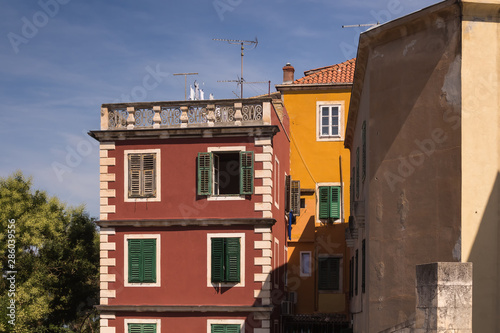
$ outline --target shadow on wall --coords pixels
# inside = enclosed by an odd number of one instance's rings
[[[463,261],[473,262],[473,332],[485,331],[492,332],[498,332],[500,329],[500,306],[499,302],[500,294],[500,244],[500,173],[499,173],[490,194],[489,200],[486,206],[475,238],[468,258],[463,258]],[[475,213],[480,213],[480,211],[475,211]]]

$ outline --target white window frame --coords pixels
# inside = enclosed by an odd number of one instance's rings
[[[226,325],[240,325],[240,332],[242,333],[246,332],[245,329],[245,320],[243,319],[207,319],[207,333],[211,333],[211,325],[213,324]]]
[[[124,319],[124,333],[128,333],[128,325],[131,324],[156,324],[156,331],[157,333],[161,333],[161,319],[136,319],[126,318],[128,319]]]
[[[162,174],[161,165],[161,149],[142,149],[138,150],[125,150],[124,153],[124,202],[161,202],[161,172]],[[150,154],[152,153],[156,154],[156,169],[155,176],[156,196],[147,198],[131,198],[128,196],[129,180],[129,165],[128,154]]]
[[[274,202],[275,206],[279,209],[280,195],[280,164],[278,159],[275,155],[274,168],[273,172],[274,176],[274,185],[273,183],[274,188],[273,192],[274,194]]]
[[[339,289],[337,290],[319,290],[319,283],[318,286],[318,293],[323,294],[338,294],[343,293],[343,255],[339,254],[318,254],[318,260],[319,262],[319,258],[335,258],[340,259],[339,264]],[[317,266],[317,270],[319,270],[319,263]],[[317,272],[317,276],[319,277],[319,272]]]
[[[235,195],[237,194],[231,195],[216,195],[213,193],[206,197],[208,201],[226,201],[241,200],[245,200],[245,195]],[[209,147],[207,148],[207,152],[215,152],[213,153],[222,152],[234,152],[247,151],[246,147],[244,146],[219,146],[217,147]],[[212,192],[214,188],[214,179],[212,179]]]
[[[124,237],[124,287],[160,287],[161,285],[161,234],[125,234]],[[156,239],[156,283],[132,283],[128,282],[128,239]]]
[[[344,130],[345,132],[344,123],[344,117],[345,101],[316,101],[316,137],[317,141],[344,141]],[[339,107],[339,135],[322,135],[321,126],[321,107],[324,106],[335,107]]]
[[[208,233],[207,236],[207,287],[245,287],[245,233]],[[213,283],[211,280],[211,252],[212,238],[240,238],[240,282],[236,283]]]
[[[312,252],[310,251],[300,251],[300,277],[308,277],[312,276]],[[309,263],[308,268],[309,272],[304,271],[303,260],[303,255],[305,254],[309,255]]]
[[[344,183],[338,182],[323,182],[319,183],[316,183],[315,191],[316,201],[316,205],[315,209],[316,213],[315,215],[316,223],[322,223],[322,222],[319,218],[319,187],[339,187],[341,190],[341,199],[340,215],[340,219],[336,220],[334,220],[334,224],[342,223],[344,220],[344,193],[342,193],[344,189]]]

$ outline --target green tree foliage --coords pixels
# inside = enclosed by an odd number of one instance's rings
[[[95,223],[82,208],[66,208],[57,198],[49,197],[45,192],[32,190],[32,182],[18,172],[7,178],[0,178],[0,257],[3,275],[0,281],[0,332],[12,332],[21,333],[98,332],[98,316],[93,307],[98,302],[99,288],[99,241]],[[9,250],[9,237],[15,241],[15,326],[8,322],[13,319],[8,308],[12,297],[9,297],[10,283],[7,277],[12,276],[11,260],[13,254]],[[15,239],[8,235],[9,224],[15,224]]]

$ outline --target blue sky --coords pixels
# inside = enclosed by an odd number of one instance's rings
[[[253,40],[257,37],[259,42],[257,48],[245,50],[243,78],[247,81],[271,81],[271,90],[282,81],[282,67],[289,61],[295,68],[295,78],[301,77],[305,70],[335,64],[354,57],[361,28],[342,28],[343,24],[384,23],[437,2],[432,0],[210,0],[129,1],[63,0],[12,1],[2,0],[0,14],[0,150],[1,156],[0,177],[6,177],[18,170],[33,178],[35,188],[44,190],[72,206],[84,204],[91,215],[97,217],[99,213],[99,186],[98,145],[85,133],[100,127],[100,105],[104,103],[134,101],[184,100],[184,77],[171,74],[185,72],[199,72],[198,76],[188,77],[188,86],[196,79],[207,95],[212,92],[216,98],[234,98],[233,91],[238,91],[234,83],[220,83],[216,81],[236,79],[240,72],[239,46],[211,40],[215,38]],[[267,84],[245,85],[244,97],[267,93]]]

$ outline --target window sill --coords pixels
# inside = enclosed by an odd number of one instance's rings
[[[342,137],[335,137],[325,136],[323,137],[317,137],[317,141],[344,141],[344,138]]]
[[[158,197],[153,197],[141,198],[131,197],[127,197],[126,199],[125,197],[125,202],[159,202],[162,200]]]
[[[215,288],[226,287],[232,288],[233,287],[244,287],[241,282],[235,282],[229,283],[231,282],[226,282],[218,283],[212,282],[211,285],[211,287]]]
[[[124,287],[161,287],[160,283],[143,283],[137,282],[139,283],[133,283],[125,282]]]
[[[245,200],[245,195],[221,195],[217,196],[213,195],[212,196],[208,196],[207,199],[209,201],[224,201],[241,200]]]

